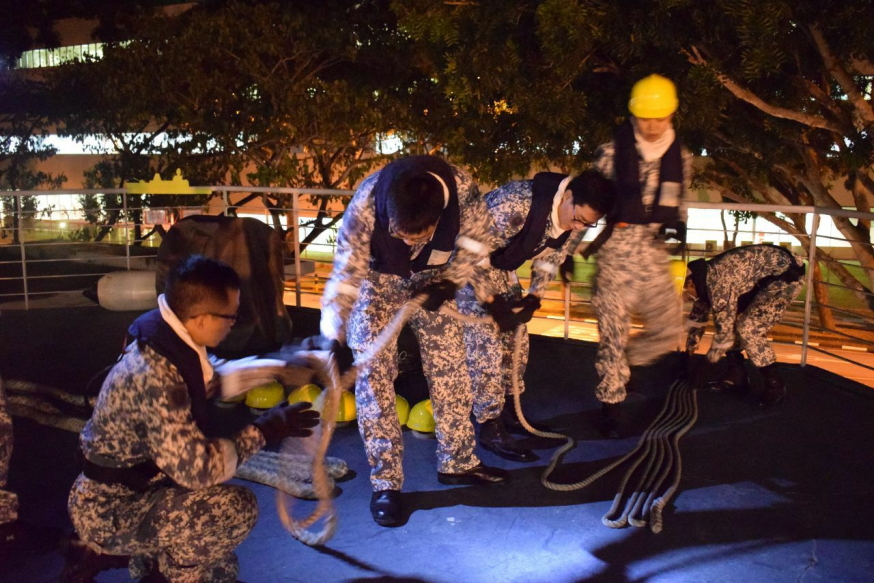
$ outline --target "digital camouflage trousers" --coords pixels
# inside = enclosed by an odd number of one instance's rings
[[[478,465],[479,461],[474,453],[475,437],[470,417],[471,407],[470,381],[465,363],[461,324],[457,320],[442,314],[421,309],[415,312],[409,321],[420,347],[424,372],[428,382],[436,426],[438,472],[459,473]],[[401,489],[404,479],[402,464],[403,452],[403,438],[396,410],[396,396],[393,382],[398,373],[396,338],[390,342],[369,362],[359,368],[355,388],[359,429],[371,469],[371,483],[374,491]],[[347,334],[349,345],[358,357],[371,346],[415,291],[439,275],[430,270],[406,280],[400,277],[371,271],[362,283],[348,323]]]
[[[166,479],[160,481],[153,487],[140,493],[122,486],[99,483],[80,475],[74,484],[69,497],[68,506],[73,525],[82,540],[95,544],[108,554],[131,555],[131,577],[142,577],[155,568],[172,582],[235,582],[239,566],[233,550],[246,538],[258,518],[258,505],[254,493],[241,486],[222,484],[199,490],[190,490],[173,485]]]
[[[464,323],[463,328],[467,367],[470,374],[473,393],[473,413],[478,423],[497,418],[500,414],[506,399],[512,399],[513,368],[512,364],[516,332],[501,332],[493,324],[474,324]],[[486,271],[492,289],[509,301],[517,301],[522,298],[522,289],[515,273],[492,268]],[[483,317],[488,315],[486,308],[476,300],[472,287],[468,285],[460,291],[457,297],[459,311],[466,315]],[[529,339],[527,328],[523,325],[520,350],[520,364],[517,377],[520,395],[526,389],[523,379],[529,356]]]
[[[597,317],[600,340],[597,352],[595,367],[600,379],[595,391],[596,397],[605,404],[623,402],[626,396],[626,385],[630,378],[630,366],[642,366],[650,364],[677,347],[681,330],[681,303],[668,268],[670,258],[661,241],[655,239],[653,231],[645,225],[633,225],[625,228],[617,228],[598,252],[598,269],[592,303]],[[643,328],[630,337],[632,318],[638,319]]]

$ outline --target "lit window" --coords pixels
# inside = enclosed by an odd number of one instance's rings
[[[103,43],[88,43],[90,44],[77,45],[62,47],[55,49],[36,49],[24,52],[19,59],[17,65],[17,69],[26,69],[59,66],[77,60],[84,59],[86,55],[97,59],[101,58],[103,54]]]

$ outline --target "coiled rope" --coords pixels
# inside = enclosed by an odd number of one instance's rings
[[[521,408],[518,378],[521,357],[519,348],[523,331],[520,326],[514,338],[512,386],[514,406],[519,421],[528,432],[538,437],[564,439],[566,443],[555,452],[541,476],[541,482],[544,487],[556,491],[574,491],[587,487],[640,452],[624,475],[611,507],[601,520],[604,525],[613,528],[621,528],[629,524],[639,527],[647,526],[647,518],[651,517],[651,531],[658,534],[663,528],[662,511],[676,492],[681,478],[682,464],[679,448],[679,440],[696,422],[698,414],[696,393],[685,380],[678,380],[673,383],[660,413],[643,434],[634,449],[624,456],[583,480],[575,483],[567,484],[552,482],[549,478],[565,454],[576,446],[576,441],[570,436],[558,433],[538,430],[531,426],[525,418]],[[625,489],[633,474],[645,462],[645,466],[621,513],[616,514],[625,496]],[[672,482],[662,495],[656,498],[657,493],[669,474],[673,474]]]
[[[87,417],[88,410],[93,408],[97,397],[72,394],[56,388],[21,380],[9,379],[3,381],[10,413],[14,416],[28,418],[40,424],[75,433],[80,433],[88,419],[77,415],[71,415],[60,407],[49,402],[45,398],[79,409],[78,413]],[[313,484],[312,461],[310,456],[288,453],[278,453],[264,450],[255,454],[237,468],[234,477],[270,486],[289,495],[311,500],[316,497]],[[322,462],[329,481],[328,488],[333,489],[333,479],[340,478],[349,471],[345,461],[339,458],[325,457]]]
[[[355,380],[358,369],[375,358],[377,354],[398,336],[401,330],[416,310],[420,309],[428,297],[423,294],[409,300],[368,348],[356,359],[353,367],[341,376],[335,358],[329,353],[322,361],[322,373],[329,380],[321,413],[320,433],[312,460],[312,485],[318,504],[310,515],[298,521],[292,515],[293,498],[277,491],[277,507],[281,522],[292,536],[310,546],[322,545],[330,539],[336,530],[338,517],[333,500],[333,485],[324,466],[325,454],[329,446],[336,424],[336,419],[342,390],[351,387]],[[464,315],[444,304],[439,308],[439,312],[462,322],[478,324],[485,323],[494,324],[490,317],[477,317]],[[317,532],[307,530],[319,520],[323,520],[323,527]],[[289,439],[283,443],[283,449],[295,448],[295,442]]]

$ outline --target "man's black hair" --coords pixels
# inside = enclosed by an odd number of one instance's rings
[[[234,269],[223,262],[200,255],[191,255],[183,260],[169,272],[164,293],[168,305],[175,315],[183,322],[199,314],[194,311],[211,306],[224,306],[229,300],[229,292],[240,288],[240,278]]]
[[[415,171],[400,173],[389,187],[386,209],[394,230],[406,234],[418,234],[432,227],[437,223],[444,208],[445,203],[443,185],[436,177],[426,172]]]
[[[597,170],[589,169],[573,179],[568,187],[572,192],[573,203],[577,206],[587,205],[597,212],[607,215],[612,211],[615,199],[615,189],[612,181],[606,178]]]

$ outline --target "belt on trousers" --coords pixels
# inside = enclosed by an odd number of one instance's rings
[[[136,491],[142,491],[147,489],[151,480],[162,472],[152,460],[129,467],[121,468],[102,466],[87,459],[80,451],[83,474],[90,479],[104,484],[115,485],[121,485]]]

